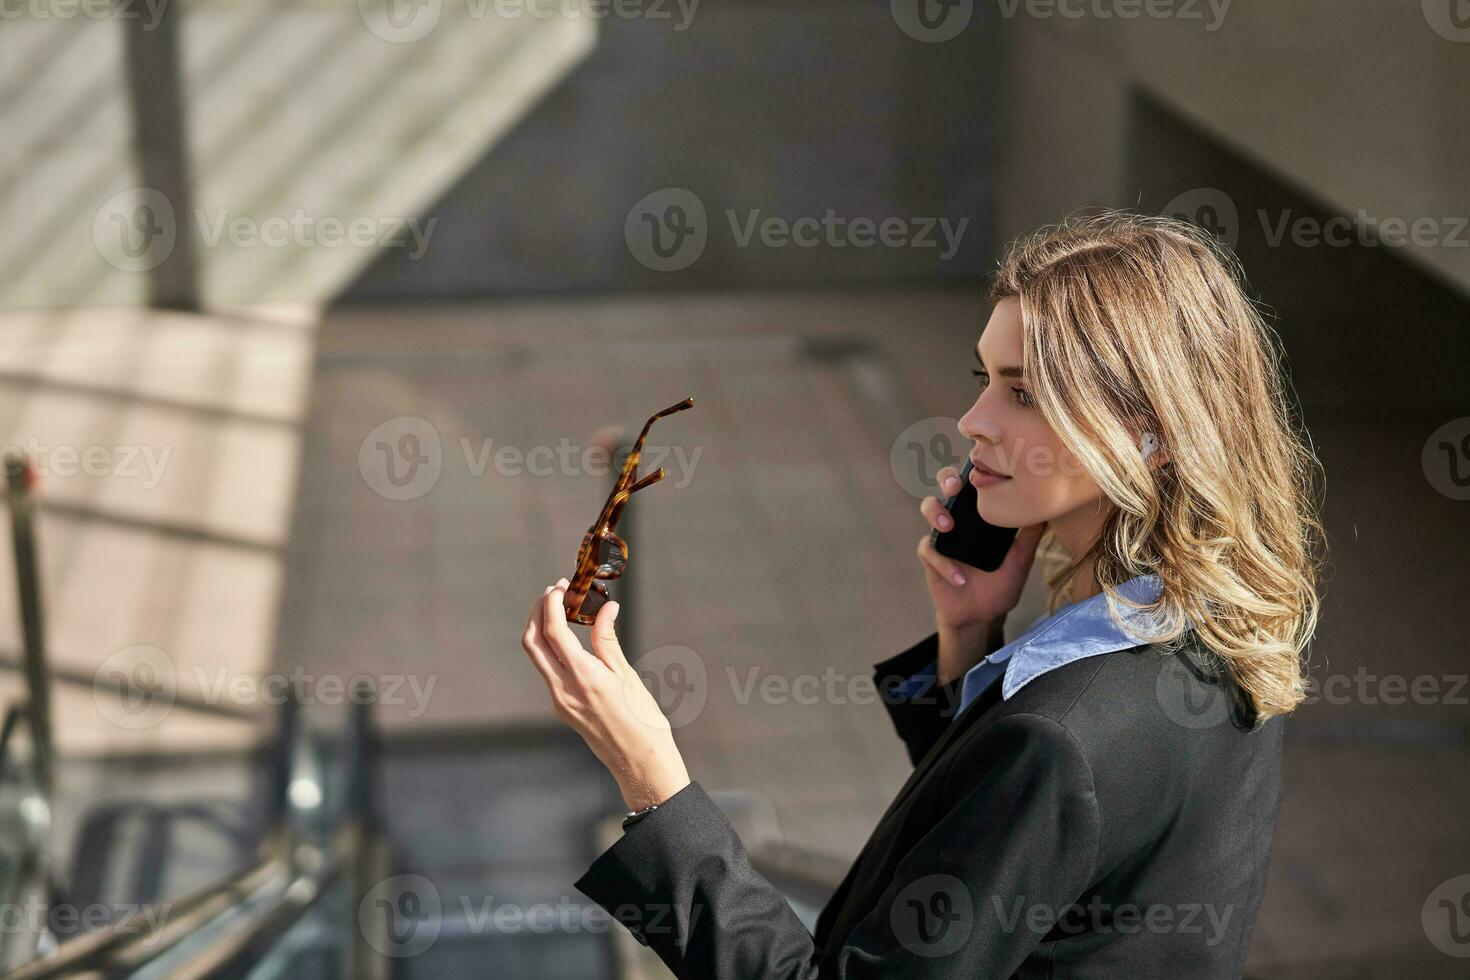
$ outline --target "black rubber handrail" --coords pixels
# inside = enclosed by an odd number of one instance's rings
[[[273,835],[263,848],[263,859],[224,885],[203,891],[180,905],[164,925],[126,936],[105,933],[68,943],[52,955],[5,980],[52,980],[86,970],[98,978],[125,977],[176,952],[183,943],[217,928],[219,935],[168,973],[171,980],[218,980],[241,977],[338,882],[346,878],[357,892],[365,887],[358,871],[378,843],[373,800],[372,773],[376,754],[370,721],[370,697],[356,696],[342,748],[346,776],[344,815],[323,849],[313,846],[291,828],[285,798],[289,793],[292,749],[305,734],[300,708],[293,697],[284,701],[279,722],[278,770],[271,795],[282,797],[275,809]],[[362,942],[353,942],[346,951],[353,961],[354,975],[373,976],[376,964],[367,961]],[[253,899],[264,899],[242,922],[227,922],[227,917]],[[91,940],[88,947],[67,955],[72,947]]]
[[[317,872],[295,878],[270,905],[259,912],[248,927],[225,933],[220,941],[204,949],[186,964],[169,974],[170,980],[206,980],[242,976],[338,882],[357,858],[364,841],[355,828],[344,828],[334,853]]]
[[[173,913],[165,925],[138,932],[123,932],[116,928],[80,936],[65,943],[49,955],[25,964],[6,975],[5,980],[46,980],[70,976],[79,971],[100,969],[128,946],[156,942],[158,955],[187,935],[186,931],[170,929],[180,922],[193,923],[196,928],[257,890],[274,874],[282,873],[287,867],[277,845],[265,848],[271,851],[254,864],[229,876],[219,883],[202,890],[174,904]],[[171,930],[175,939],[165,943]]]

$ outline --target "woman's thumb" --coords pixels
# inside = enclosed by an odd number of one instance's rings
[[[610,667],[618,666],[623,656],[614,628],[614,624],[620,611],[620,603],[611,600],[597,613],[591,633],[591,641],[595,654]]]

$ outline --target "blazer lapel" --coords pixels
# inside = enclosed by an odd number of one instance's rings
[[[938,763],[950,745],[987,713],[997,699],[1001,681],[999,677],[984,691],[953,720],[915,768],[877,824],[874,834],[897,812],[905,801]]]

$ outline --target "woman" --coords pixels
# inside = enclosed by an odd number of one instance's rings
[[[1232,257],[1190,224],[1107,211],[1034,232],[1011,246],[990,291],[994,309],[976,348],[980,395],[958,424],[980,469],[977,511],[992,524],[1022,528],[1001,567],[989,574],[936,555],[924,534],[917,551],[936,609],[935,633],[875,667],[887,710],[916,767],[809,934],[776,889],[753,870],[731,826],[687,772],[667,728],[644,724],[658,713],[614,637],[615,602],[600,610],[587,653],[565,623],[561,580],[533,608],[522,643],[549,685],[558,716],[575,727],[616,777],[629,810],[642,813],[575,885],[619,918],[681,978],[913,977],[1240,977],[1261,897],[1281,790],[1282,718],[1304,698],[1302,652],[1317,622],[1314,459],[1296,435],[1266,325],[1244,293]],[[1047,581],[1050,613],[1004,645],[1000,626],[1020,596],[1043,535],[1069,558]],[[938,498],[919,508],[931,528],[951,525]],[[938,473],[946,494],[959,488],[955,468]]]

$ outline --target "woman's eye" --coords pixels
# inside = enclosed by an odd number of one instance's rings
[[[1013,386],[1012,390],[1017,403],[1024,407],[1033,407],[1034,403],[1026,389],[1019,386]],[[987,372],[972,368],[971,374],[977,378],[982,391],[988,387],[989,377]]]

